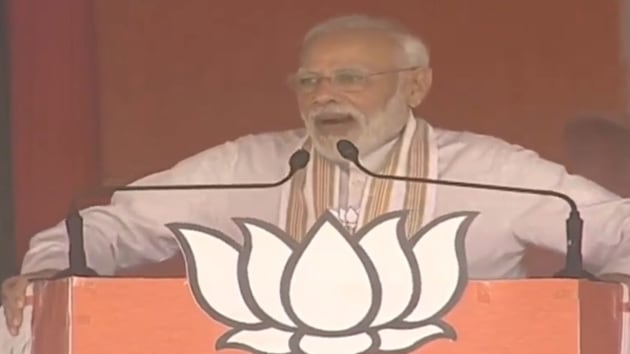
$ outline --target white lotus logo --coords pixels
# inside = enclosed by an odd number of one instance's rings
[[[464,212],[454,213],[437,219],[409,239],[404,233],[405,212],[394,212],[382,216],[352,235],[344,229],[338,219],[329,213],[324,214],[308,233],[303,243],[299,245],[277,227],[258,220],[235,219],[245,236],[242,246],[218,231],[188,224],[168,224],[169,228],[175,233],[185,257],[190,285],[196,301],[212,318],[233,328],[218,339],[216,349],[235,348],[252,352],[282,354],[288,353],[335,354],[401,351],[411,351],[433,339],[442,338],[455,339],[455,331],[440,318],[458,302],[467,280],[464,234],[477,213]]]

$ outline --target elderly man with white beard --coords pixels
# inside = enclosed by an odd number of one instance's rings
[[[465,241],[469,275],[472,279],[495,279],[525,277],[521,259],[527,243],[564,253],[566,243],[564,229],[568,208],[562,201],[546,197],[424,184],[396,182],[371,178],[341,157],[335,144],[345,138],[358,146],[363,164],[371,170],[387,174],[476,182],[562,191],[576,199],[585,222],[583,248],[585,263],[590,271],[605,279],[626,281],[625,273],[630,272],[630,202],[581,177],[567,174],[563,167],[540,158],[536,153],[489,136],[439,129],[411,111],[423,102],[432,82],[428,51],[423,41],[400,26],[389,21],[356,15],[334,18],[316,26],[305,35],[298,71],[289,80],[296,94],[305,129],[250,135],[208,149],[178,163],[171,168],[135,181],[135,185],[209,184],[278,180],[285,175],[289,158],[297,149],[304,148],[311,152],[310,163],[287,183],[277,188],[242,191],[127,192],[114,194],[110,205],[86,208],[82,212],[85,222],[85,243],[88,265],[102,275],[114,274],[118,269],[145,263],[163,261],[178,252],[178,244],[165,224],[175,221],[211,226],[240,241],[240,232],[231,217],[257,218],[277,225],[299,240],[318,217],[328,210],[335,211],[352,230],[387,212],[408,209],[407,230],[412,233],[431,220],[454,211],[471,210],[480,213],[470,227]],[[33,236],[19,276],[4,281],[2,291],[7,327],[16,340],[19,336],[28,278],[50,275],[67,267],[68,240],[63,222]]]

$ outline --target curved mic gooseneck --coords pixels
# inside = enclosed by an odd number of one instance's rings
[[[124,191],[155,191],[178,190],[205,190],[228,189],[260,189],[277,187],[285,183],[293,177],[296,173],[307,165],[310,159],[310,153],[303,149],[299,149],[292,154],[289,160],[289,172],[281,179],[277,181],[269,183],[214,184],[180,185],[170,185],[118,186],[97,188],[94,192],[105,193],[110,193]],[[84,244],[83,218],[80,214],[81,199],[75,198],[72,202],[69,212],[65,220],[66,228],[69,240],[69,267],[53,276],[53,279],[71,276],[93,277],[98,276],[97,272],[88,267]],[[88,193],[89,196],[94,193]],[[80,197],[86,197],[85,194]]]
[[[565,194],[556,191],[505,186],[466,182],[402,176],[385,175],[376,173],[371,171],[362,165],[359,159],[359,152],[357,147],[351,142],[347,140],[341,140],[337,142],[337,149],[342,157],[352,163],[360,170],[370,176],[381,179],[385,179],[416,183],[426,183],[459,187],[500,191],[556,197],[566,202],[570,208],[570,213],[566,223],[566,237],[567,247],[564,268],[554,276],[558,278],[576,278],[595,279],[594,275],[584,270],[583,266],[582,245],[583,219],[581,219],[577,204],[572,198]]]

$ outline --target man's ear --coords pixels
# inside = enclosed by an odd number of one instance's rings
[[[429,68],[418,68],[412,72],[410,83],[408,98],[408,102],[409,107],[414,108],[420,105],[428,93],[430,89],[432,82],[432,70]]]

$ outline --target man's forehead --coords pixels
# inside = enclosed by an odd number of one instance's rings
[[[307,69],[329,69],[353,67],[379,68],[384,69],[395,65],[397,56],[400,50],[398,43],[392,35],[381,31],[369,30],[341,30],[320,35],[308,42],[303,53],[301,67]]]

